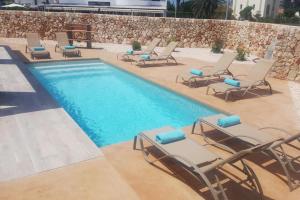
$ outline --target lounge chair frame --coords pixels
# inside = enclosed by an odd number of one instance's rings
[[[282,129],[274,127],[262,127],[257,130],[262,132],[262,134],[265,133],[261,130],[273,130],[277,131],[284,136],[273,140],[273,144],[267,148],[263,149],[262,153],[273,158],[277,160],[281,166],[285,174],[287,179],[287,183],[290,191],[292,191],[300,186],[300,181],[295,179],[291,176],[291,172],[293,173],[300,174],[300,170],[297,170],[293,165],[293,161],[300,161],[300,156],[294,157],[290,157],[286,152],[283,147],[283,145],[287,145],[294,149],[299,150],[295,146],[290,144],[291,142],[298,141],[300,145],[300,133],[294,135]],[[195,128],[198,123],[200,127],[200,134],[204,140],[208,144],[223,143],[230,140],[235,139],[239,139],[245,142],[250,146],[254,146],[253,143],[249,143],[249,140],[244,139],[249,139],[255,141],[256,144],[261,144],[262,141],[255,137],[248,135],[233,135],[225,129],[215,124],[211,123],[204,118],[202,118],[197,120],[193,123],[192,132],[190,133],[195,134]],[[207,125],[227,135],[228,137],[224,139],[217,141],[213,140],[206,136],[203,125]],[[221,148],[224,146],[216,146]],[[225,150],[227,148],[222,148]]]
[[[235,53],[230,52],[226,52],[219,60],[215,65],[210,65],[204,66],[199,69],[203,70],[208,69],[215,70],[211,73],[203,76],[191,75],[193,74],[188,74],[188,78],[186,78],[184,77],[186,76],[181,74],[177,75],[175,82],[178,83],[180,79],[182,83],[185,83],[190,87],[198,81],[196,80],[205,80],[205,83],[203,84],[207,85],[208,83],[216,78],[219,80],[226,76],[233,77],[233,73],[229,70],[229,68],[234,60],[237,54]],[[226,62],[224,66],[224,59],[227,59],[225,58],[230,58],[228,63],[225,61]]]
[[[25,47],[25,53],[30,53],[32,59],[40,57],[46,57],[50,58],[50,52],[46,50],[40,51],[36,51],[35,52],[34,47],[44,47],[45,49],[45,46],[41,44],[40,39],[40,37],[38,33],[27,33],[26,35],[27,43]]]
[[[137,144],[139,141],[140,149],[144,158],[148,163],[153,164],[157,161],[167,158],[172,158],[179,162],[186,171],[192,175],[200,182],[204,182],[209,189],[212,195],[215,200],[225,199],[228,200],[228,198],[222,185],[216,173],[214,173],[216,181],[215,187],[209,179],[207,174],[220,169],[227,163],[247,176],[246,181],[250,182],[250,187],[260,194],[260,199],[263,199],[263,192],[260,184],[256,175],[243,158],[248,155],[255,152],[260,151],[270,146],[273,143],[268,143],[260,145],[238,152],[238,153],[230,148],[218,143],[202,145],[204,147],[211,145],[215,145],[225,149],[233,155],[225,159],[218,157],[215,161],[208,163],[194,163],[179,155],[175,155],[170,152],[166,151],[163,147],[159,146],[154,140],[149,137],[143,131],[134,137],[133,149],[137,151]],[[144,147],[144,140],[154,146],[164,154],[162,157],[152,160],[149,159],[150,152]],[[166,127],[157,132],[160,133],[163,129],[168,130],[172,130],[172,127]],[[241,161],[242,168],[234,164]],[[197,166],[201,164],[201,167]],[[189,141],[190,139],[185,138]]]
[[[225,101],[228,101],[230,95],[234,92],[242,92],[241,96],[243,97],[244,96],[249,93],[250,94],[259,96],[261,96],[253,92],[251,92],[251,90],[264,86],[268,88],[270,95],[274,94],[273,93],[273,90],[271,85],[266,79],[267,74],[269,73],[271,69],[275,62],[274,60],[270,60],[262,59],[258,61],[258,63],[254,67],[258,68],[264,63],[269,65],[267,70],[260,76],[259,75],[259,74],[256,76],[261,77],[258,81],[256,77],[252,81],[251,79],[247,80],[240,80],[242,86],[238,87],[234,87],[234,86],[229,87],[225,90],[220,91],[215,88],[215,84],[212,84],[207,86],[206,95],[208,95],[211,88],[214,92],[214,94],[224,94],[225,92]],[[233,79],[238,79],[239,76],[245,76],[246,78],[250,75],[238,75],[233,77],[235,78]],[[225,82],[220,84],[222,84],[226,86]],[[219,84],[221,83],[216,83]]]
[[[272,59],[273,57],[274,52],[276,48],[276,46],[278,42],[276,38],[272,40],[270,46],[269,44],[266,50],[265,54],[263,58],[266,59]],[[253,62],[257,63],[261,58],[256,58],[252,60]]]
[[[57,32],[56,35],[57,44],[55,46],[55,52],[58,52],[58,48],[62,53],[63,57],[65,57],[65,58],[70,54],[74,54],[78,56],[81,56],[81,52],[78,48],[72,49],[65,49],[64,47],[68,45],[70,45],[69,40],[69,39],[66,32]]]
[[[259,95],[250,91],[253,89],[259,88],[260,86],[264,86],[268,88],[270,95],[274,94],[273,93],[273,90],[271,84],[264,78],[265,79],[255,82],[254,82],[245,87],[233,87],[229,89],[226,90],[225,93],[225,101],[228,101],[231,94],[235,92],[244,91],[241,93],[241,97],[243,97],[247,94],[258,95],[259,97]],[[208,95],[211,88],[214,92],[214,94],[220,94],[224,93],[223,91],[218,91],[209,85],[208,84],[206,91],[206,95]],[[236,75],[235,78],[237,77]]]
[[[134,53],[132,54],[122,53],[117,55],[117,59],[119,59],[119,57],[122,57],[122,59],[127,60],[129,60],[135,56],[140,55],[146,54],[151,55],[157,55],[155,56],[159,55],[155,52],[155,49],[161,41],[162,40],[158,38],[154,38],[151,42],[146,48],[146,49],[139,51],[134,51]]]
[[[138,65],[146,66],[146,62],[157,61],[166,61],[168,64],[170,60],[174,62],[176,64],[178,64],[176,59],[172,56],[172,53],[176,48],[178,44],[178,42],[170,42],[167,47],[165,47],[163,51],[157,55],[153,57],[148,60],[142,59],[137,60],[136,63]]]

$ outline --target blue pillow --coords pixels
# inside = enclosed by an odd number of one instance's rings
[[[177,130],[173,130],[168,132],[160,133],[156,135],[155,139],[158,143],[165,144],[171,143],[177,141],[185,139],[185,134],[179,129],[175,129]]]
[[[33,50],[36,51],[42,51],[46,49],[43,47],[33,47]]]
[[[133,55],[134,51],[131,49],[129,50],[127,50],[127,54],[129,55]]]
[[[235,80],[227,78],[223,81],[227,84],[230,85],[237,87],[240,87],[240,81]]]
[[[64,46],[64,49],[75,49],[75,46],[71,45],[66,45],[68,46]]]
[[[144,60],[150,60],[150,55],[144,54],[145,55],[141,55],[140,58]]]
[[[222,117],[224,118],[219,118],[217,122],[218,125],[224,128],[236,125],[241,123],[240,121],[240,117],[237,115],[231,115],[233,116]]]
[[[194,75],[201,76],[203,75],[203,71],[197,69],[193,69],[189,72]]]

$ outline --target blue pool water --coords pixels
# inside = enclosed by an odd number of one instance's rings
[[[30,70],[34,75],[63,108],[65,109],[94,142],[98,146],[104,146],[125,141],[132,140],[135,135],[144,130],[152,129],[168,125],[179,127],[190,125],[199,117],[216,114],[218,111],[196,102],[156,85],[135,76],[99,60],[82,60],[81,61],[51,62],[30,64]]]

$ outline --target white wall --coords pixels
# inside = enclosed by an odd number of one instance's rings
[[[15,3],[22,4],[28,4],[35,5],[35,0],[14,0]],[[37,0],[38,5],[39,4],[42,4],[47,1],[45,0]],[[56,0],[49,0],[49,3],[52,3]]]
[[[160,1],[142,0],[60,0],[60,3],[66,3],[70,4],[71,3],[84,5],[88,5],[88,1],[106,2],[110,2],[111,4],[111,6],[153,6],[166,7],[167,3],[167,1]]]
[[[272,17],[276,15],[279,7],[280,7],[280,1],[282,0],[233,0],[233,4],[232,6],[233,10],[233,14],[238,18],[239,16],[239,12],[247,6],[251,6],[255,5],[255,7],[253,11],[253,15],[258,14],[258,13],[263,17]],[[268,10],[268,6],[269,4],[269,8]],[[270,10],[269,11],[269,12],[266,11]],[[242,9],[241,7],[242,4]]]

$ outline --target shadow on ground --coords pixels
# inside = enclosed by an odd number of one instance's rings
[[[59,108],[58,104],[57,104],[49,94],[41,85],[35,78],[28,69],[28,66],[23,63],[28,61],[22,53],[18,51],[12,51],[9,47],[5,46],[4,47],[10,56],[11,56],[12,60],[8,63],[16,65],[33,89],[33,92],[23,91],[6,91],[4,90],[0,91],[1,96],[0,101],[1,108],[0,109],[0,117],[18,114],[50,109]],[[1,61],[0,60],[0,64],[8,64]],[[10,78],[15,78],[14,76]],[[5,84],[7,83],[2,83]]]
[[[216,187],[216,180],[215,176],[217,175],[222,185],[226,192],[228,199],[234,200],[238,200],[242,199],[247,200],[260,199],[262,195],[264,200],[271,200],[273,199],[268,197],[263,194],[259,194],[256,190],[255,191],[247,180],[246,182],[246,176],[241,179],[241,178],[235,175],[236,169],[230,166],[230,170],[221,169],[213,171],[207,176],[211,183]],[[201,182],[196,178],[179,163],[175,160],[170,158],[166,158],[160,161],[168,170],[162,168],[155,164],[150,164],[153,166],[162,171],[186,184],[190,187],[202,197],[207,200],[212,200],[214,199],[211,194],[207,186],[201,180]],[[151,147],[147,147],[147,151],[149,151],[154,160],[164,156],[164,154],[154,147],[150,146]]]
[[[276,176],[286,184],[286,187],[288,187],[287,177],[283,170],[283,169],[279,162],[272,156],[261,153],[256,153],[248,156],[247,159],[248,160],[256,164]],[[289,158],[294,158],[298,156],[298,159],[297,159],[292,162],[293,166],[296,170],[300,170],[300,166],[299,155],[300,150],[299,141],[297,145],[297,140],[295,140],[295,141],[287,145],[283,145],[285,152]],[[238,152],[239,151],[252,147],[249,143],[244,142],[238,139],[231,139],[223,143],[227,146],[228,146]],[[208,139],[214,142],[223,140],[229,137],[219,131],[215,130],[210,130],[212,131],[205,131],[205,135],[206,135]],[[290,170],[291,176],[295,180],[296,180],[300,181],[300,174],[294,173]]]
[[[252,99],[264,97],[279,94],[281,94],[281,92],[274,90],[273,91],[271,95],[268,89],[258,88],[257,89],[253,89],[248,92],[252,92],[250,93],[248,93],[243,96],[243,91],[241,91],[231,92],[228,99],[229,103],[231,101],[245,100],[248,99]],[[225,98],[225,93],[216,93],[212,94],[211,90],[209,93],[210,95],[214,95],[216,97],[224,100]]]

